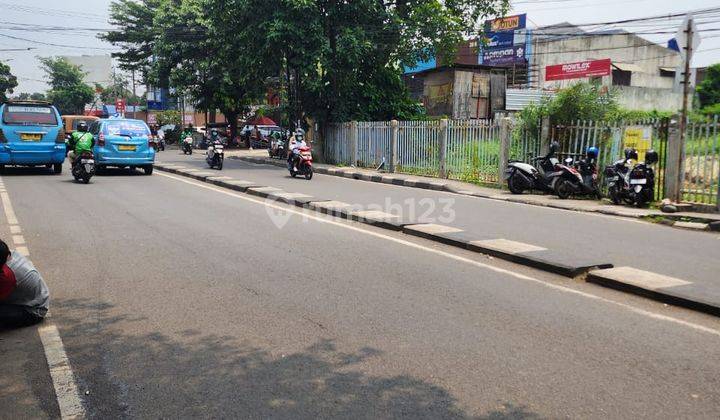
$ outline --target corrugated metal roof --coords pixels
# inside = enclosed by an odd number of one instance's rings
[[[532,103],[539,103],[543,97],[550,97],[554,96],[554,93],[539,90],[521,89],[506,89],[506,111],[520,111],[528,105]]]

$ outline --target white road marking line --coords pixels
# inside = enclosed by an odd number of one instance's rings
[[[44,325],[37,329],[42,343],[60,412],[61,420],[86,418],[86,414],[82,404],[73,372],[57,327],[46,318]],[[0,196],[8,223],[12,233],[20,233],[21,229],[19,225],[9,196],[6,192],[1,192]],[[17,246],[14,250],[24,256],[29,257],[30,253],[27,246]],[[25,238],[21,235],[13,235],[14,244],[25,244]]]
[[[492,239],[488,240],[472,241],[471,244],[493,249],[507,253],[514,254],[536,251],[543,251],[548,249],[533,245],[504,239]]]
[[[341,227],[361,233],[404,245],[410,247],[446,257],[461,262],[507,275],[566,293],[584,297],[596,301],[614,305],[643,316],[676,324],[720,337],[720,331],[687,321],[649,311],[616,301],[564,286],[543,281],[539,279],[505,269],[485,264],[471,259],[390,236],[358,227],[349,222],[340,222],[307,214],[287,207],[276,205],[244,195],[220,188],[170,175],[160,172],[159,175],[202,188],[210,190],[247,201],[285,211],[316,221]]]
[[[7,192],[2,192],[0,195],[3,205],[5,214],[9,225],[17,225],[18,222]]]
[[[53,323],[39,328],[38,330],[44,349],[52,381],[55,389],[61,417],[63,419],[76,419],[85,417],[85,411],[80,399],[80,395],[75,380],[73,372],[68,360],[61,337],[57,328]]]

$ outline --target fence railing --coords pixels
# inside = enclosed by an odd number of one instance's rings
[[[607,123],[602,121],[576,121],[568,125],[551,127],[546,120],[530,131],[513,130],[510,118],[490,120],[392,121],[380,122],[360,122],[333,124],[327,126],[324,145],[325,159],[333,163],[385,169],[396,172],[441,177],[485,184],[502,184],[501,173],[508,159],[530,162],[532,158],[545,153],[551,139],[561,142],[559,157],[581,158],[589,146],[599,147],[598,170],[601,177],[603,168],[622,158],[625,146],[638,147],[641,157],[650,147],[659,153],[659,161],[656,165],[656,200],[666,197],[666,176],[680,176],[681,199],[687,202],[717,205],[720,179],[720,136],[717,119],[703,123],[689,123],[687,130],[681,176],[668,173],[668,142],[679,141],[670,138],[669,119],[656,119]]]
[[[683,201],[695,203],[720,205],[719,189],[720,179],[720,137],[718,116],[714,116],[713,120],[701,123],[689,123],[686,132],[684,154],[682,165],[682,178],[681,189]]]

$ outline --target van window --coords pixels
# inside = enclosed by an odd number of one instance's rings
[[[150,133],[148,126],[141,121],[118,120],[114,121],[110,120],[105,122],[103,132],[107,135],[129,135],[134,137],[145,136],[149,135]]]
[[[50,106],[20,105],[7,105],[4,109],[2,119],[4,124],[13,125],[58,125],[58,123],[54,108]]]

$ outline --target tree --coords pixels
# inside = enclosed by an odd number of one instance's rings
[[[83,82],[84,75],[79,66],[73,65],[63,58],[39,58],[42,66],[47,74],[48,82],[52,88],[47,93],[47,98],[56,105],[61,114],[82,114],[84,110],[85,105],[93,101],[94,95],[94,91],[90,86]]]
[[[0,63],[0,103],[5,101],[8,99],[6,94],[12,94],[14,88],[18,85],[16,76],[13,75],[9,66],[1,62]]]
[[[121,98],[127,99],[127,103],[135,105],[140,104],[143,100],[139,97],[133,94],[129,87],[128,81],[119,74],[113,73],[110,82],[107,86],[96,85],[95,90],[100,94],[100,100],[104,103],[114,103],[116,99]]]
[[[717,104],[720,104],[720,63],[708,67],[706,75],[703,81],[697,87],[697,92],[701,107],[702,108]]]
[[[100,35],[99,38],[124,49],[120,52],[111,55],[118,60],[121,69],[128,71],[138,71],[147,83],[147,74],[151,65],[153,53],[157,32],[153,23],[160,5],[166,2],[166,0],[144,0],[140,1],[130,0],[116,0],[110,4],[110,24],[118,29]]]

